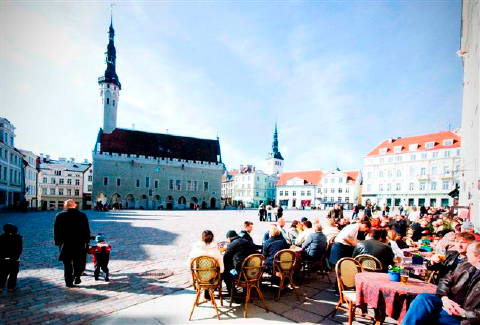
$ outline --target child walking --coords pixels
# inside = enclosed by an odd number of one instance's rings
[[[7,287],[9,292],[15,292],[17,277],[19,270],[19,259],[22,252],[22,236],[17,234],[18,228],[12,224],[5,224],[3,227],[4,233],[0,237],[0,292],[2,291],[7,281]]]
[[[95,238],[96,242],[96,246],[91,246],[89,250],[89,254],[91,254],[93,258],[93,262],[95,267],[94,274],[95,280],[99,280],[100,268],[105,275],[105,281],[108,282],[109,280],[109,271],[108,266],[111,249],[111,246],[107,243],[105,238],[102,234],[98,234]]]

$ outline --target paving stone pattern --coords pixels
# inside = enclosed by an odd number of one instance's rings
[[[218,240],[223,240],[227,230],[232,229],[240,230],[244,220],[251,220],[255,222],[253,237],[260,244],[263,233],[268,230],[270,224],[257,222],[256,211],[251,210],[239,211],[157,211],[124,210],[104,213],[86,211],[89,218],[92,235],[102,231],[113,248],[109,267],[111,271],[110,283],[93,280],[93,265],[88,261],[86,273],[79,288],[69,289],[65,287],[63,279],[63,264],[57,260],[58,251],[53,242],[53,225],[56,212],[0,213],[0,224],[13,223],[19,227],[19,232],[24,238],[24,251],[21,257],[21,263],[17,289],[14,293],[9,293],[4,290],[0,295],[0,322],[8,324],[70,324],[87,323],[91,320],[190,286],[190,275],[187,265],[187,257],[193,241],[199,240],[200,234],[204,229],[211,229]],[[138,275],[153,270],[164,270],[172,272],[172,276],[160,280]],[[287,211],[287,218],[313,217],[320,213],[311,211]]]
[[[0,324],[87,324],[93,320],[154,299],[190,287],[190,275],[187,264],[187,258],[193,242],[198,240],[202,231],[208,228],[214,232],[216,240],[224,240],[225,233],[231,229],[240,230],[244,220],[255,221],[253,236],[255,243],[261,243],[262,235],[271,227],[270,223],[258,223],[256,211],[135,211],[123,210],[103,213],[87,211],[92,234],[103,233],[113,248],[109,267],[111,271],[110,282],[93,280],[93,266],[89,257],[86,272],[79,287],[71,289],[65,287],[63,279],[63,264],[57,260],[58,250],[53,244],[53,227],[55,212],[0,213],[0,224],[13,223],[19,227],[19,232],[24,238],[24,248],[16,291],[10,294],[4,290],[0,295]],[[285,292],[278,303],[274,301],[272,288],[266,288],[266,297],[272,311],[294,322],[323,324],[345,322],[345,313],[338,313],[334,319],[326,318],[338,299],[334,294],[332,285],[323,279],[314,276],[305,280],[300,287],[304,299],[300,302],[293,293]],[[325,211],[302,211],[288,210],[285,214],[287,220],[299,219],[304,216],[311,218],[325,216]],[[172,275],[162,279],[144,275],[150,271]]]

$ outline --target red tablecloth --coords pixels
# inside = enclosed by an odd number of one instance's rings
[[[387,273],[363,272],[357,274],[355,278],[357,301],[357,305],[368,306],[377,309],[376,313],[376,317],[383,318],[386,315],[401,322],[412,300],[420,293],[435,293],[437,286],[422,281],[410,278],[407,285],[397,282],[389,281]],[[377,320],[384,321],[382,319]]]

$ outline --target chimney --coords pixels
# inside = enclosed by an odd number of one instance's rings
[[[390,137],[387,139],[388,143],[393,143],[394,142],[394,138],[392,137]]]

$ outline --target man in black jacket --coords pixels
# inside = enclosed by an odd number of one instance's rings
[[[392,248],[379,240],[382,238],[382,230],[376,229],[370,232],[367,240],[362,241],[358,243],[353,252],[353,257],[363,254],[371,255],[377,258],[381,262],[383,267],[382,271],[387,271],[389,265],[394,265],[393,261],[394,255]]]
[[[476,241],[470,245],[467,250],[467,260],[459,264],[455,271],[449,273],[443,278],[440,281],[435,294],[429,294],[423,293],[417,296],[411,303],[408,311],[403,320],[403,325],[437,324],[444,324],[467,325],[480,323],[480,242]]]
[[[90,230],[87,216],[78,210],[75,201],[68,199],[64,204],[64,211],[57,214],[54,226],[54,237],[55,245],[59,247],[59,260],[64,263],[64,275],[66,286],[70,288],[77,284],[81,283],[80,277],[85,268],[87,250],[90,239]]]
[[[15,290],[16,286],[17,275],[19,271],[19,259],[22,252],[22,236],[17,234],[18,229],[15,225],[9,224],[5,224],[3,228],[5,232],[0,237],[0,292],[2,291],[6,281],[7,281],[7,287],[9,292],[13,292]]]
[[[427,267],[428,270],[435,271],[440,271],[437,278],[439,279],[443,277],[451,271],[455,270],[459,263],[465,260],[466,256],[467,248],[475,239],[474,235],[466,232],[458,234],[455,238],[455,244],[452,250],[447,251],[445,255],[445,259],[443,261],[439,259],[439,255],[435,254],[430,261],[429,265]]]
[[[229,230],[226,235],[227,240],[229,243],[226,251],[223,257],[224,263],[224,273],[222,274],[222,278],[226,284],[227,290],[229,293],[231,288],[233,278],[237,276],[240,273],[242,264],[246,257],[254,253],[255,253],[255,248],[252,243],[246,239],[239,236],[234,230]]]
[[[249,221],[245,221],[244,223],[243,230],[240,231],[239,236],[249,241],[257,250],[261,250],[262,249],[262,245],[258,245],[254,244],[252,237],[250,235],[253,229],[253,222]]]

